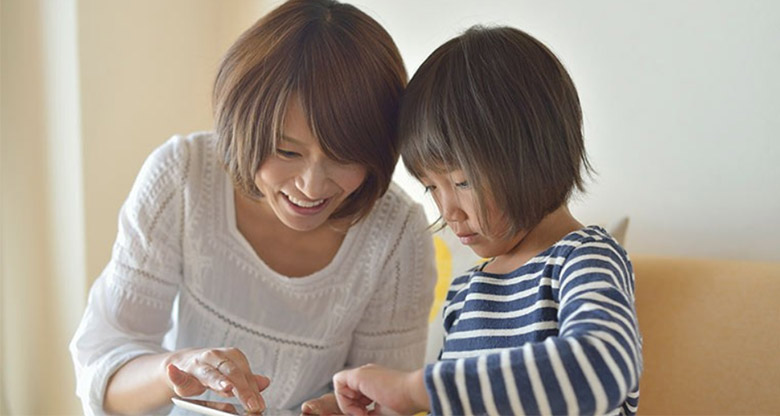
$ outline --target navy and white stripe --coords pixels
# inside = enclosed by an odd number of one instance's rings
[[[624,249],[602,228],[591,226],[569,234],[556,244],[511,273],[500,275],[485,272],[479,267],[453,280],[443,313],[446,338],[439,361],[426,367],[425,380],[434,414],[636,414],[639,398],[639,379],[642,367],[641,342],[634,304],[634,278],[632,266]]]

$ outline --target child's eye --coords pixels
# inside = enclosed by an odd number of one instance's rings
[[[462,189],[466,189],[470,188],[470,183],[467,181],[463,181],[455,184],[456,188]]]
[[[277,149],[277,154],[285,158],[294,158],[301,155],[298,153],[281,149]]]
[[[428,185],[424,186],[424,191],[425,193],[429,193],[433,191],[436,187],[433,185]]]

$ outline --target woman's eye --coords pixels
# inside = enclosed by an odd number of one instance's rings
[[[460,189],[466,189],[470,188],[470,183],[467,181],[463,181],[455,184],[456,187]]]
[[[281,149],[277,149],[277,154],[285,158],[293,158],[299,156],[299,154],[295,152],[285,150]]]

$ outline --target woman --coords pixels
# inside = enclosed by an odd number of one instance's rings
[[[303,407],[314,413],[338,410],[335,398],[327,392],[334,372],[373,361],[404,370],[421,365],[434,278],[433,249],[423,210],[390,181],[398,156],[396,123],[399,100],[407,77],[396,45],[380,25],[355,7],[328,0],[292,0],[281,5],[240,36],[221,62],[214,89],[215,132],[172,138],[148,157],[120,214],[119,229],[111,260],[91,290],[88,307],[71,345],[78,379],[77,390],[87,414],[168,412],[172,396],[234,396],[249,411],[258,412],[267,407],[290,408],[326,393]]]

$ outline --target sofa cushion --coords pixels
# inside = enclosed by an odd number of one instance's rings
[[[643,340],[644,371],[640,383],[639,414],[776,414],[780,409],[780,316],[780,263],[632,256],[636,280],[636,307]]]

